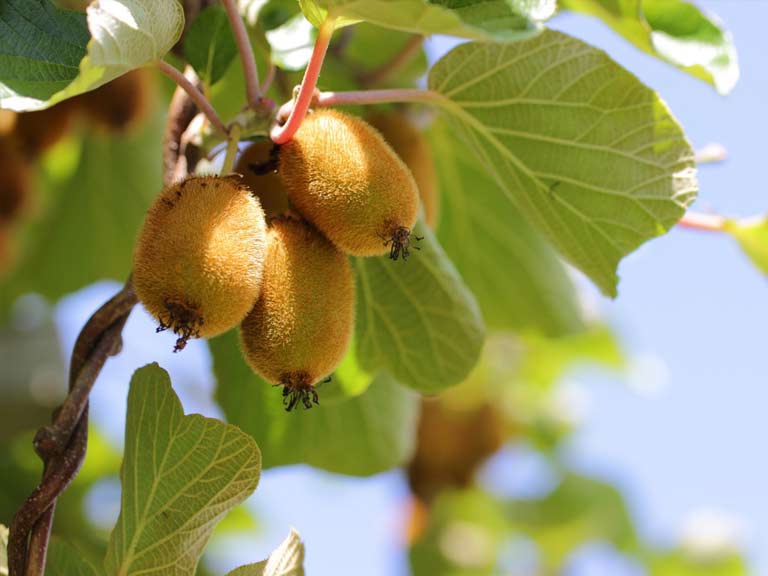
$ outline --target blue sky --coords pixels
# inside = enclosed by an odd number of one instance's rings
[[[619,297],[609,302],[590,290],[607,322],[615,328],[629,357],[644,358],[656,385],[643,380],[634,388],[618,377],[582,371],[568,378],[586,391],[590,410],[583,426],[565,448],[572,466],[616,483],[624,491],[643,535],[659,542],[674,542],[685,519],[700,509],[713,509],[738,518],[754,573],[768,573],[768,467],[763,456],[768,420],[763,416],[768,402],[765,328],[768,324],[768,284],[727,237],[678,229],[646,245],[621,263]],[[745,1],[704,1],[699,4],[719,15],[735,36],[741,63],[741,79],[731,96],[721,97],[711,88],[636,50],[596,20],[572,15],[559,15],[550,25],[602,47],[664,97],[696,148],[714,140],[723,143],[731,155],[726,163],[701,168],[699,209],[746,217],[766,210],[763,172],[766,161],[768,78],[766,70],[768,2]],[[266,472],[252,502],[263,528],[257,536],[249,535],[213,552],[220,568],[263,558],[295,525],[308,544],[307,566],[310,574],[359,574],[380,576],[404,573],[406,558],[397,548],[406,490],[398,472],[364,480],[337,477],[301,467]],[[204,343],[192,342],[182,356],[170,354],[172,335],[154,335],[153,322],[137,310],[128,324],[123,355],[109,362],[93,393],[94,420],[120,446],[128,377],[135,367],[157,360],[172,373],[187,411],[218,414],[210,402],[211,385],[210,362]],[[88,315],[117,288],[113,283],[97,284],[63,301],[56,310],[65,350],[70,350],[76,331]],[[572,570],[573,575],[635,575],[636,569],[617,560],[598,546],[584,552]]]

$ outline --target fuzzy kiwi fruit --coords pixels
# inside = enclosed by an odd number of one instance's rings
[[[241,182],[238,176],[223,177],[194,175],[163,189],[150,208],[139,235],[134,255],[134,285],[137,296],[147,309],[160,323],[158,330],[170,329],[179,336],[174,350],[182,350],[190,337],[211,337],[224,332],[240,323],[253,306],[260,293],[264,260],[266,253],[266,227],[264,215],[258,201]]]
[[[273,384],[283,386],[283,401],[289,411],[300,403],[309,408],[317,400],[316,383],[335,369],[348,349],[354,321],[354,279],[347,257],[308,223],[291,214],[272,220],[268,234],[268,248],[261,297],[241,325],[241,342],[245,357],[254,371]]]
[[[0,136],[4,136],[10,134],[13,130],[15,126],[16,120],[16,112],[9,110],[0,109]]]
[[[368,118],[368,122],[379,131],[387,142],[410,169],[418,187],[420,199],[424,210],[424,220],[429,227],[434,229],[437,223],[439,204],[436,184],[437,180],[435,168],[428,143],[424,136],[404,113],[395,112],[377,114]]]
[[[0,136],[0,222],[7,222],[16,218],[23,210],[29,201],[31,186],[31,177],[29,164],[27,159],[20,151],[15,140],[8,136]]]
[[[389,252],[391,259],[407,258],[411,241],[411,229],[416,221],[419,205],[418,190],[411,172],[378,132],[363,119],[333,110],[322,109],[307,116],[293,139],[281,147],[279,155],[279,172],[294,207],[345,253],[357,256],[373,256]]]
[[[288,198],[284,185],[276,172],[275,153],[276,149],[270,140],[261,140],[253,143],[243,150],[233,171],[243,176],[243,181],[259,199],[268,218],[280,215],[290,208]]]
[[[79,103],[86,118],[99,128],[109,132],[117,133],[128,131],[139,123],[144,117],[149,106],[150,94],[149,78],[146,70],[138,69],[122,75],[94,90],[85,93],[79,97]]]

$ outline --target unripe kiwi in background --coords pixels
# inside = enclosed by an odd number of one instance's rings
[[[150,79],[146,70],[138,69],[120,76],[96,89],[85,93],[78,98],[80,106],[86,117],[98,127],[109,132],[124,132],[138,124],[144,117],[148,109],[151,94]]]
[[[13,220],[21,213],[29,201],[31,186],[31,175],[28,160],[20,151],[15,140],[9,136],[0,136],[0,223]]]
[[[389,252],[394,260],[401,254],[407,257],[411,229],[416,222],[419,206],[418,190],[409,169],[375,129],[360,118],[332,110],[318,110],[306,117],[293,139],[280,148],[279,172],[294,207],[345,253],[357,256],[372,256]]]
[[[289,411],[300,402],[308,409],[318,396],[313,386],[337,367],[348,349],[354,322],[354,280],[348,258],[310,224],[294,216],[289,215],[272,220],[268,234],[268,247],[261,296],[241,325],[241,342],[246,359],[254,371],[270,382],[284,386],[283,397]]]
[[[23,152],[30,158],[35,158],[57,143],[68,131],[72,123],[77,106],[76,99],[67,99],[49,108],[42,110],[17,114],[14,129],[14,134],[18,141]]]
[[[388,143],[410,169],[417,184],[422,205],[424,209],[424,220],[429,227],[434,229],[437,222],[439,205],[437,190],[437,178],[428,142],[423,135],[404,113],[390,112],[377,114],[368,118],[368,122],[380,132]]]
[[[281,179],[275,171],[268,169],[262,174],[257,174],[253,168],[268,165],[272,160],[274,144],[269,140],[255,141],[242,151],[235,166],[234,172],[243,175],[243,181],[259,199],[268,218],[280,215],[290,208],[287,193]]]
[[[198,176],[194,175],[165,188],[151,206],[139,235],[134,255],[134,269],[133,282],[137,296],[147,309],[161,323],[158,330],[170,329],[179,336],[175,350],[182,349],[190,337],[212,337],[238,325],[253,306],[260,292],[266,246],[266,226],[263,212],[258,201],[240,181],[239,177]]]

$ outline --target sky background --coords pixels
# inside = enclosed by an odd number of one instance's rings
[[[686,230],[675,230],[626,258],[620,268],[619,298],[610,302],[588,287],[587,295],[615,331],[634,368],[629,378],[583,370],[567,375],[567,387],[583,392],[584,425],[565,447],[568,460],[577,470],[614,482],[626,496],[642,536],[663,544],[675,542],[689,518],[703,513],[726,519],[744,546],[755,574],[768,574],[768,465],[764,456],[764,438],[768,437],[768,370],[765,329],[768,324],[768,285],[728,237]],[[638,51],[595,19],[568,14],[557,16],[549,24],[607,50],[611,56],[662,94],[697,149],[712,141],[724,144],[730,154],[727,162],[700,168],[701,193],[695,209],[745,217],[766,211],[765,181],[768,86],[766,70],[768,3],[758,0],[702,1],[699,5],[718,14],[737,39],[742,77],[732,94],[723,98],[706,85]],[[338,477],[300,466],[266,471],[251,503],[262,529],[211,550],[218,571],[264,558],[296,526],[307,544],[308,574],[388,576],[406,573],[407,559],[399,541],[407,491],[401,474],[390,473],[363,480]],[[206,344],[192,341],[182,355],[171,354],[173,336],[154,334],[154,322],[137,309],[126,326],[124,353],[109,362],[92,394],[93,420],[121,447],[128,373],[153,360],[169,370],[187,411],[221,415],[210,400],[213,384]],[[482,476],[498,489],[520,494],[548,485],[546,471],[531,455],[519,450],[505,450]],[[71,350],[77,330],[96,307],[117,290],[117,284],[101,282],[63,300],[55,311],[64,350]],[[595,544],[576,555],[567,573],[576,576],[636,576],[643,572]],[[92,508],[94,518],[110,527],[119,509],[119,484],[116,480],[103,483]],[[434,54],[448,46],[439,38],[426,44]]]

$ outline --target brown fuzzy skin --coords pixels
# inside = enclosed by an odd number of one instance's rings
[[[77,99],[67,99],[49,108],[38,111],[17,113],[14,128],[14,134],[20,145],[21,150],[30,158],[36,158],[57,143],[70,129],[77,106]]]
[[[307,116],[294,138],[281,147],[279,172],[294,207],[345,253],[356,256],[374,256],[390,252],[389,244],[398,231],[409,231],[415,224],[419,207],[418,189],[410,171],[379,133],[362,119],[333,110],[321,109]]]
[[[188,337],[213,337],[238,325],[250,310],[259,296],[267,247],[264,213],[257,200],[241,183],[239,177],[190,176],[180,182],[165,188],[151,206],[139,235],[135,250],[133,282],[137,296],[147,309],[160,323],[160,329],[170,328],[180,336],[176,349],[182,349]]]
[[[108,132],[126,132],[138,125],[145,116],[149,107],[150,97],[150,81],[147,70],[138,69],[118,77],[104,85],[79,97],[79,103],[86,117],[97,127]]]
[[[243,176],[243,181],[259,199],[267,217],[271,218],[285,213],[290,206],[286,190],[280,178],[275,170],[269,170],[264,174],[257,174],[249,165],[263,165],[270,162],[273,145],[269,140],[255,141],[245,149],[238,158],[234,171]]]
[[[27,158],[20,152],[15,141],[9,136],[0,136],[0,223],[12,221],[23,212],[29,202],[31,187],[31,172]]]
[[[16,122],[16,112],[9,110],[4,110],[0,109],[0,136],[4,136],[10,134],[13,130],[15,126]]]
[[[270,382],[284,386],[284,400],[294,391],[306,398],[312,386],[335,369],[347,351],[354,323],[354,278],[347,257],[308,223],[295,217],[288,216],[276,219],[271,223],[268,235],[268,250],[261,296],[241,326],[241,342],[246,359],[254,371]]]
[[[428,142],[423,135],[404,113],[392,112],[377,114],[368,118],[368,122],[380,132],[388,143],[410,169],[417,184],[422,205],[424,209],[424,220],[431,229],[435,229],[437,223],[439,211],[439,200],[437,190],[437,177]]]

